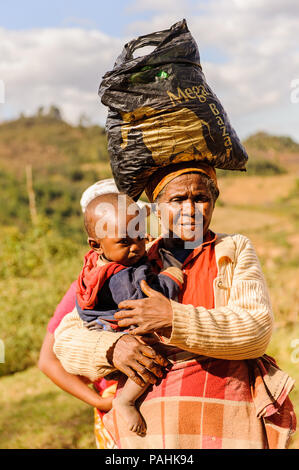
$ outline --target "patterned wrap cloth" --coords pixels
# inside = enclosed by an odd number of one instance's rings
[[[140,411],[147,425],[146,437],[141,437],[129,431],[123,419],[112,410],[103,417],[104,424],[110,429],[118,448],[129,449],[167,449],[262,448],[274,449],[287,447],[291,434],[296,430],[296,417],[288,395],[295,383],[286,373],[280,370],[273,359],[266,355],[257,359],[243,360],[225,360],[196,355],[162,343],[159,348],[161,353],[168,356],[172,366],[163,380],[151,387],[147,393],[139,399]],[[203,305],[207,308],[213,308],[213,285],[209,276],[214,277],[213,267],[215,264],[213,236],[184,261],[183,268],[189,272],[188,278],[198,281],[195,289],[190,289],[193,305]],[[149,258],[159,262],[159,239],[149,252]],[[190,304],[188,284],[180,302]],[[117,393],[121,392],[125,379],[123,376],[119,381]],[[211,269],[206,271],[207,262]],[[201,297],[204,290],[206,297]],[[206,276],[200,276],[204,271]]]
[[[109,419],[113,418],[114,438],[119,448],[170,449],[214,449],[259,448],[282,449],[286,447],[290,436],[296,426],[296,419],[291,402],[287,395],[292,388],[293,382],[288,375],[279,369],[272,358],[264,356],[255,361],[231,361],[202,357],[186,360],[187,355],[168,356],[173,366],[161,383],[151,388],[145,399],[141,400],[140,410],[147,424],[147,435],[143,438],[130,432],[120,416],[113,411],[105,415],[104,422],[109,425]],[[119,391],[123,384],[120,380]]]

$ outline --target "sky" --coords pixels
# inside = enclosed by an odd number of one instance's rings
[[[55,104],[61,109],[64,119],[73,124],[77,124],[81,114],[87,115],[92,123],[105,124],[107,110],[101,103],[97,93],[102,76],[112,68],[125,43],[141,35],[167,28],[185,17],[190,30],[198,45],[203,69],[209,85],[221,101],[234,127],[242,139],[257,131],[264,131],[279,135],[289,135],[299,142],[299,3],[295,0],[194,0],[83,0],[43,0],[0,0],[0,120],[16,118],[22,111],[25,115],[32,115],[41,104],[46,107]]]

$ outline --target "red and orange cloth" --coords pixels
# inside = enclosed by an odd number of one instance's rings
[[[122,290],[124,281],[127,287],[127,283],[134,280],[133,285],[143,279],[147,280],[146,273],[151,279],[152,269],[145,256],[135,265],[128,267],[112,261],[98,263],[99,259],[99,255],[91,249],[84,257],[84,266],[78,278],[77,287],[77,298],[78,306],[83,310],[93,310],[97,304],[100,291],[106,281],[114,275],[123,270],[129,271],[130,270],[135,272],[136,276],[133,278],[129,275],[120,280],[117,287],[118,293],[118,298]],[[157,287],[163,293],[164,291],[173,292],[176,290],[182,289],[184,276],[180,269],[174,266],[170,266],[162,271],[159,275],[154,277],[156,282],[153,286],[153,288]],[[129,292],[134,294],[134,298],[139,298],[140,293],[136,296],[133,288],[131,289],[124,289],[124,294]],[[130,296],[122,299],[123,300],[130,298]]]
[[[77,289],[77,302],[82,309],[93,309],[96,305],[99,292],[106,280],[110,278],[113,275],[126,268],[125,266],[118,264],[120,263],[110,262],[99,266],[98,263],[99,255],[91,249],[84,257],[84,266],[78,278]]]
[[[155,449],[286,449],[291,433],[296,429],[296,418],[292,404],[288,396],[293,384],[288,375],[279,369],[272,358],[265,355],[255,360],[225,360],[202,356],[184,361],[167,356],[173,362],[173,366],[162,381],[152,387],[141,404],[140,411],[147,424],[147,432],[144,438],[130,432],[121,417],[113,410],[104,416],[104,424],[112,421],[114,428],[114,438],[118,448]]]
[[[173,448],[213,449],[218,448],[259,448],[282,449],[287,446],[290,436],[296,429],[296,418],[289,394],[295,382],[286,373],[280,370],[274,360],[266,355],[256,359],[246,360],[226,360],[196,355],[173,347],[167,350],[167,346],[160,344],[161,354],[168,352],[168,358],[173,365],[161,382],[153,386],[143,399],[139,409],[147,424],[147,432],[145,437],[140,437],[129,431],[125,422],[113,410],[104,416],[104,424],[109,421],[114,429],[113,437],[119,448],[142,448],[146,449]],[[188,270],[187,283],[182,294],[181,303],[199,305],[209,309],[214,307],[213,280],[217,274],[214,245],[215,235],[209,231],[203,245],[194,250],[183,264],[183,270]],[[159,252],[160,240],[155,241],[148,253],[150,259],[162,267]],[[118,393],[124,384],[120,383]]]

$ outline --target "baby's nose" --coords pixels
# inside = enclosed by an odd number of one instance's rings
[[[139,252],[139,245],[136,243],[132,243],[131,248],[130,246],[130,251],[133,252]]]

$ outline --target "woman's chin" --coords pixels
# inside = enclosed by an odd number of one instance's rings
[[[187,229],[184,227],[185,228],[181,231],[176,232],[176,236],[182,240],[182,241],[190,243],[202,243],[203,237],[202,231],[196,231],[191,229]]]

